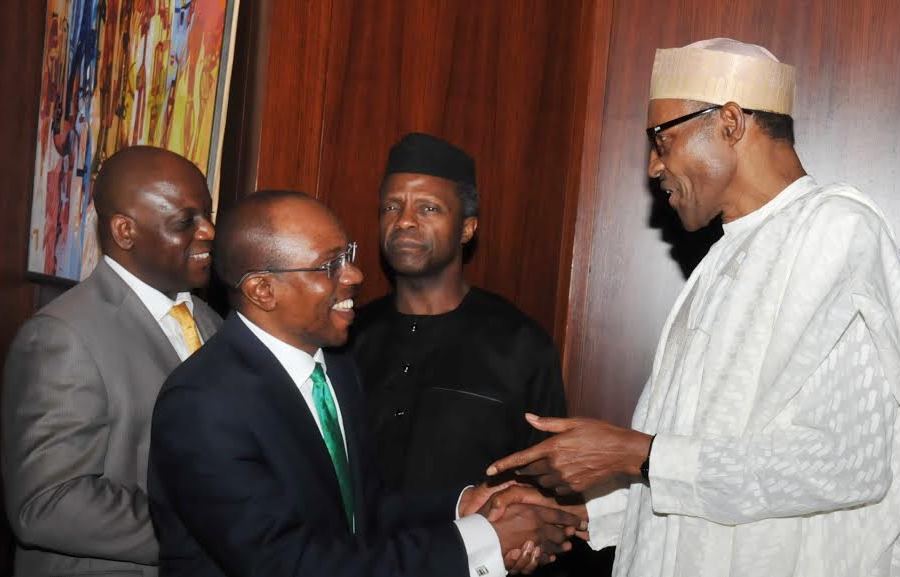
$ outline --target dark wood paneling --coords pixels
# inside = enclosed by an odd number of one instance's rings
[[[270,21],[269,1],[264,0],[255,2],[241,2],[239,10],[226,121],[226,136],[223,143],[218,209],[226,211],[238,200],[256,187],[257,177],[257,161],[260,151],[262,111],[267,75],[267,56]]]
[[[567,399],[571,415],[591,414],[591,409],[584,404],[584,389],[595,385],[587,379],[581,379],[579,362],[586,334],[591,330],[581,315],[585,305],[587,287],[583,280],[591,267],[591,229],[585,225],[596,211],[601,139],[606,96],[606,83],[613,10],[613,1],[597,3],[588,17],[594,21],[586,25],[590,35],[585,38],[585,49],[578,56],[582,59],[576,74],[583,83],[576,94],[577,109],[583,111],[578,115],[582,120],[572,135],[581,146],[580,156],[574,154],[575,146],[569,160],[571,167],[569,173],[567,210],[570,214],[564,215],[563,250],[558,277],[559,294],[556,317],[557,327],[555,334],[563,337],[562,355],[563,369],[567,385]]]
[[[891,0],[861,0],[853,2],[746,0],[741,2],[628,0],[616,2],[611,40],[599,164],[593,168],[597,185],[582,188],[576,232],[576,274],[572,277],[568,371],[571,386],[583,391],[579,404],[584,412],[626,424],[650,368],[657,340],[666,315],[684,281],[686,271],[707,238],[682,233],[673,212],[652,198],[646,175],[647,145],[643,135],[650,70],[655,48],[679,46],[702,38],[726,36],[767,46],[784,61],[797,65],[798,85],[795,116],[799,152],[808,171],[822,182],[843,179],[872,194],[891,217],[895,226],[900,226],[900,202],[897,161],[900,139],[897,119],[900,112],[900,82],[897,67],[900,57],[900,14]]]
[[[0,132],[0,172],[3,176],[3,191],[0,195],[0,228],[3,232],[3,256],[0,260],[0,300],[4,312],[0,317],[0,350],[5,358],[6,350],[17,328],[33,310],[34,286],[25,279],[32,185],[41,76],[40,69],[43,50],[44,2],[28,2],[21,5],[15,17],[4,18],[0,24],[0,83],[3,87],[3,128]]]
[[[268,12],[268,59],[264,81],[264,93],[262,106],[257,188],[280,188],[293,189],[315,194],[320,162],[320,148],[323,118],[322,110],[325,91],[326,69],[330,40],[331,0],[265,0]]]
[[[6,8],[6,17],[0,20],[0,84],[3,88],[2,125],[0,132],[0,172],[3,176],[0,194],[0,230],[3,234],[2,253],[0,264],[0,354],[4,360],[9,344],[18,328],[34,310],[35,288],[25,277],[30,216],[30,205],[34,164],[43,46],[45,3],[41,1],[18,2],[18,8]],[[10,534],[3,514],[0,520],[0,575],[11,575],[12,547]]]
[[[390,289],[381,268],[377,243],[377,191],[388,149],[403,133],[414,130],[435,133],[463,147],[476,158],[482,202],[478,244],[466,273],[471,282],[507,296],[562,340],[565,323],[556,319],[566,311],[568,276],[560,283],[559,272],[569,270],[572,227],[587,103],[584,97],[598,41],[597,25],[608,29],[612,3],[584,1],[484,2],[479,0],[379,2],[344,0],[308,4],[273,0],[273,24],[269,56],[269,78],[278,71],[282,79],[268,82],[258,185],[311,188],[336,211],[351,235],[360,242],[360,260],[367,278],[361,297],[364,302]],[[291,18],[304,40],[279,34]],[[602,68],[592,78],[602,86]],[[605,36],[599,43],[605,56]]]

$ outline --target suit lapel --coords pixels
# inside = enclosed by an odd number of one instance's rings
[[[201,336],[204,343],[210,339],[217,330],[221,322],[217,315],[212,314],[209,308],[204,303],[198,302],[200,300],[194,297],[194,318]]]
[[[163,379],[180,364],[180,358],[159,325],[138,297],[116,273],[101,259],[95,272],[99,289],[106,300],[117,307],[116,316],[127,334],[150,356],[154,366],[162,367]]]
[[[354,371],[345,356],[325,352],[325,360],[329,379],[335,392],[336,400],[340,408],[345,439],[347,447],[347,454],[354,490],[354,500],[356,504],[357,527],[362,528],[366,526],[365,514],[367,509],[364,502],[363,475],[363,458],[360,452],[359,426],[361,422],[360,409],[358,405],[360,397],[358,391],[359,386]]]
[[[271,403],[295,436],[294,442],[313,462],[312,473],[320,478],[320,486],[326,488],[333,500],[333,506],[343,513],[343,503],[334,467],[320,432],[310,411],[297,386],[277,359],[235,314],[231,312],[218,334],[226,337],[252,367],[266,395],[271,399]]]

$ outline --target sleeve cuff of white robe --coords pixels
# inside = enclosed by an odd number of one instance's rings
[[[584,493],[588,518],[589,546],[596,551],[617,544],[623,527],[625,511],[627,506],[629,488],[623,488],[602,496],[592,497],[590,489]]]
[[[696,485],[699,469],[701,442],[691,437],[667,434],[656,435],[650,457],[649,476],[650,491],[653,511],[659,514],[678,514],[688,511],[697,511],[703,509],[696,491]]]
[[[462,490],[458,499],[455,512],[456,520],[454,521],[463,541],[467,556],[470,577],[504,577],[507,573],[503,560],[502,551],[498,536],[489,521],[478,513],[459,518],[459,503],[464,492],[473,486],[470,485]]]

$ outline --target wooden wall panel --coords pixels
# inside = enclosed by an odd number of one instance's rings
[[[0,260],[0,301],[4,310],[0,316],[0,351],[5,352],[16,330],[33,309],[34,286],[25,279],[30,216],[30,208],[38,114],[38,97],[40,90],[40,69],[43,50],[44,2],[30,2],[23,6],[16,17],[4,19],[0,24],[0,85],[4,86],[3,128],[0,132],[0,172],[3,176],[3,190],[0,194],[0,228],[3,232],[3,256]]]
[[[266,73],[258,78],[258,82],[264,83],[257,171],[257,188],[288,188],[315,194],[320,162],[319,154],[323,119],[322,110],[325,88],[326,68],[330,39],[331,0],[257,0],[266,7],[259,9],[266,13],[268,26],[268,47],[258,47],[257,57],[267,58]]]
[[[896,228],[900,228],[900,203],[897,156],[900,145],[900,82],[896,67],[900,59],[900,14],[891,0],[797,2],[792,0],[744,0],[740,2],[689,0],[661,3],[654,0],[621,0],[615,3],[608,68],[606,100],[595,185],[582,188],[576,230],[576,253],[588,252],[590,265],[572,276],[568,370],[569,383],[583,392],[579,403],[584,412],[626,424],[650,368],[656,342],[666,315],[684,281],[686,272],[713,238],[710,234],[683,234],[674,213],[651,194],[646,171],[648,147],[643,134],[650,69],[655,48],[679,46],[708,37],[726,36],[767,46],[783,60],[798,66],[798,87],[795,116],[798,150],[807,170],[822,182],[843,179],[870,193],[890,215]]]
[[[305,7],[290,14],[283,1],[273,0],[273,14],[279,12],[312,35],[305,41],[280,37],[278,30],[289,26],[274,16],[269,51],[269,76],[285,67],[289,58],[300,60],[299,69],[319,70],[326,52],[326,73],[280,80],[289,90],[269,82],[258,174],[260,187],[285,184],[312,190],[335,210],[352,236],[360,242],[360,260],[367,277],[361,296],[363,302],[390,290],[381,268],[377,240],[377,193],[388,149],[403,133],[416,130],[434,133],[462,146],[476,158],[482,202],[478,244],[466,273],[471,282],[507,296],[562,340],[568,285],[558,279],[560,270],[568,272],[575,200],[581,153],[588,102],[583,98],[597,46],[606,47],[606,37],[597,36],[598,25],[608,31],[612,2],[567,0],[563,1],[504,2],[413,0],[390,2],[338,0],[320,3],[315,19],[331,13],[326,50],[310,44],[324,41],[322,20],[305,26],[299,19]],[[310,122],[308,134],[297,128],[296,122]],[[316,127],[322,131],[320,143],[314,137]],[[305,108],[305,120],[294,109]]]
[[[563,252],[568,258],[561,259],[558,277],[560,297],[557,301],[556,335],[563,335],[561,351],[570,414],[592,414],[591,407],[585,405],[585,389],[589,390],[597,384],[580,376],[583,346],[590,328],[582,315],[589,287],[583,280],[591,269],[592,252],[591,248],[592,230],[589,224],[597,210],[600,154],[606,96],[606,84],[612,21],[612,1],[596,8],[582,23],[592,37],[586,44],[587,49],[578,55],[581,60],[576,73],[585,84],[576,94],[576,107],[582,111],[583,124],[572,135],[581,145],[580,156],[571,155],[569,161],[572,167],[569,172],[567,211],[572,214],[564,216]],[[568,288],[568,298],[562,298]]]
[[[0,132],[0,172],[3,176],[0,194],[0,229],[3,235],[0,263],[0,343],[0,358],[5,359],[8,347],[17,329],[34,310],[35,300],[35,286],[25,278],[30,217],[30,209],[41,76],[40,70],[43,48],[45,2],[22,2],[17,9],[6,9],[7,17],[0,20],[0,84],[3,88],[2,125]],[[12,546],[11,537],[0,503],[0,575],[9,575],[12,571]]]

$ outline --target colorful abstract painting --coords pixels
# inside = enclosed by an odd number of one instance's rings
[[[102,161],[121,148],[143,143],[163,147],[187,157],[205,173],[215,199],[228,78],[238,0],[48,0],[46,22],[28,261],[29,273],[76,281],[88,276],[99,257],[91,189]]]

